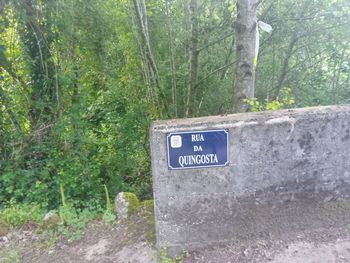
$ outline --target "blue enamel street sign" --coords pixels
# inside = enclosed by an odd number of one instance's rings
[[[175,169],[198,168],[207,167],[226,166],[229,164],[228,141],[228,130],[209,130],[205,131],[193,131],[189,132],[167,133],[168,168],[170,169]]]

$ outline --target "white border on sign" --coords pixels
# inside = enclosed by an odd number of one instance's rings
[[[229,163],[229,138],[229,129],[221,129],[219,130],[214,130],[194,131],[176,132],[168,133],[166,137],[167,151],[167,157],[168,165],[168,169],[173,170],[193,169],[205,168],[216,167],[223,167],[228,165]],[[170,165],[169,143],[169,137],[173,135],[181,134],[196,133],[207,133],[209,132],[225,132],[227,137],[227,161],[224,163],[226,164],[214,165],[197,166],[193,167],[183,167],[175,168]]]

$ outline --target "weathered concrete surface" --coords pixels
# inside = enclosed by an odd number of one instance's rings
[[[171,251],[189,250],[218,244],[238,242],[245,239],[262,237],[311,228],[347,225],[350,221],[350,106],[344,105],[257,113],[235,114],[235,115],[155,122],[151,129],[152,164],[155,205],[157,244],[159,248],[166,247]],[[170,132],[192,131],[229,128],[230,154],[230,165],[225,167],[178,170],[169,170],[167,166],[166,134]]]

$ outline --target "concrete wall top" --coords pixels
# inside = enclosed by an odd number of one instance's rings
[[[345,105],[323,106],[311,107],[291,109],[287,109],[275,111],[254,112],[223,115],[211,116],[194,118],[180,119],[174,119],[166,120],[154,121],[151,128],[151,132],[154,131],[163,131],[167,132],[178,131],[182,131],[194,126],[200,128],[201,125],[204,124],[203,128],[205,128],[208,124],[212,124],[216,127],[220,128],[229,126],[243,124],[242,122],[253,121],[252,125],[257,123],[254,122],[264,122],[273,119],[283,117],[302,117],[307,118],[308,115],[312,115],[316,114],[321,116],[331,112],[337,113],[338,112],[348,112],[350,109],[350,105],[344,104]],[[282,119],[279,121],[288,121],[288,119]],[[236,122],[240,122],[239,124]]]

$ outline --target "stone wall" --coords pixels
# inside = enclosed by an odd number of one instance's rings
[[[192,250],[198,248],[241,241],[246,239],[280,235],[310,228],[326,227],[346,225],[350,223],[350,140],[350,105],[343,105],[254,113],[237,114],[231,115],[155,122],[151,128],[151,143],[157,243],[159,248],[167,248],[171,251]],[[229,166],[172,170],[168,168],[167,157],[167,134],[174,132],[228,129],[229,135]]]

